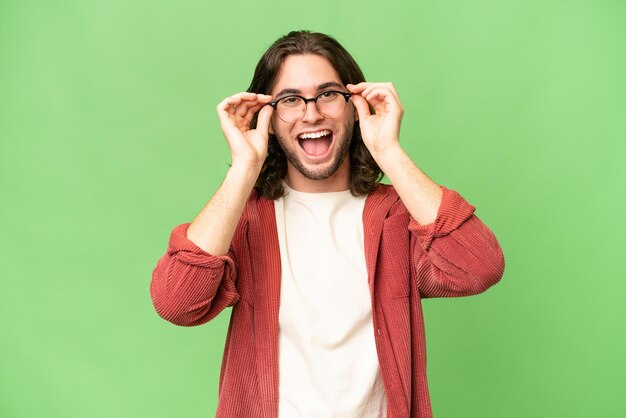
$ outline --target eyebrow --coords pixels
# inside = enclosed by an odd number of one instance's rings
[[[344,88],[344,85],[337,82],[325,82],[327,83],[320,84],[317,88],[318,92],[322,90],[326,89],[330,87],[340,88]],[[285,95],[294,94],[302,94],[302,91],[298,89],[286,88],[285,88],[275,95],[275,97],[280,97]]]

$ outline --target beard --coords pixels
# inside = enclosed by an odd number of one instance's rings
[[[354,121],[349,121],[342,129],[343,133],[342,138],[334,138],[336,150],[331,163],[328,167],[317,170],[308,169],[299,158],[295,150],[284,145],[288,142],[277,134],[275,134],[278,144],[284,153],[288,161],[306,178],[312,180],[322,180],[327,179],[334,175],[342,164],[348,153],[352,139],[354,126]]]

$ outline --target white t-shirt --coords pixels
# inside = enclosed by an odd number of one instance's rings
[[[288,196],[275,200],[275,208],[282,269],[279,320],[279,418],[307,417],[324,418],[385,418],[387,410],[387,402],[376,352],[364,250],[363,215],[365,196],[355,197],[348,191],[325,193],[306,193],[296,191],[285,185]]]

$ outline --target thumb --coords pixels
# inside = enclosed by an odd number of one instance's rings
[[[259,112],[257,120],[257,125],[256,129],[264,134],[268,135],[269,124],[271,116],[274,110],[272,106],[266,105]]]
[[[359,120],[364,120],[371,115],[368,102],[360,95],[353,94],[350,99],[353,103],[358,113]]]

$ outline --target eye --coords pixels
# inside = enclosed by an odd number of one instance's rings
[[[322,102],[328,102],[332,101],[336,98],[338,97],[338,93],[334,91],[326,91],[328,92],[323,92],[318,95],[318,100]]]
[[[289,96],[282,99],[281,99],[279,103],[285,106],[290,106],[288,107],[296,106],[301,102],[300,98],[296,96]]]

